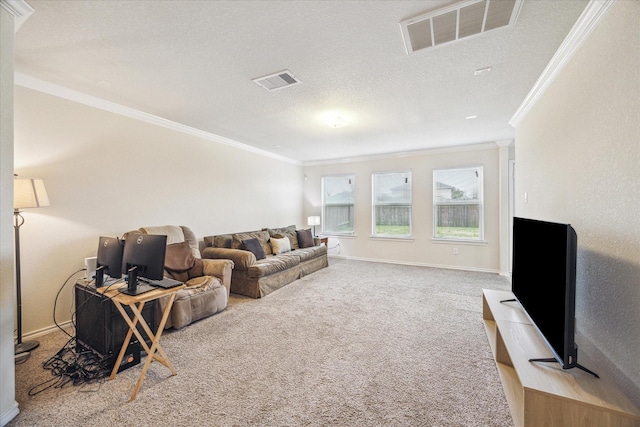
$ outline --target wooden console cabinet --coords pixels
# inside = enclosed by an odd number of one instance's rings
[[[516,426],[536,427],[540,426],[577,427],[593,426],[602,427],[640,427],[640,410],[622,393],[605,378],[597,378],[577,368],[564,370],[556,363],[531,363],[528,359],[553,357],[545,343],[520,306],[517,302],[500,303],[500,301],[513,298],[513,293],[504,291],[483,290],[483,321],[510,409]],[[588,362],[579,358],[582,364],[589,368]]]

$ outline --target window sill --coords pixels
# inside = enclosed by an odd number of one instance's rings
[[[483,246],[488,244],[488,242],[484,240],[473,240],[465,239],[443,238],[432,238],[432,242],[436,244],[453,244],[470,245]]]
[[[342,238],[355,238],[358,236],[355,234],[349,234],[329,233],[318,233],[318,236],[316,237],[323,237]]]
[[[411,237],[403,237],[383,236],[372,236],[374,235],[368,237],[372,240],[387,241],[409,242],[414,242],[414,239]]]

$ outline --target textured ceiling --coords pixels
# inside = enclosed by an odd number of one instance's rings
[[[447,1],[85,1],[26,0],[36,10],[16,34],[15,70],[21,73],[294,160],[310,162],[488,142],[514,138],[509,121],[587,4],[587,0],[525,0],[515,26],[499,29],[449,45],[407,55],[399,24],[402,20],[455,3]],[[251,80],[287,69],[303,84],[269,92]],[[350,124],[345,127],[331,128],[324,123],[326,114],[335,112]],[[491,66],[491,72],[475,76],[473,71]]]

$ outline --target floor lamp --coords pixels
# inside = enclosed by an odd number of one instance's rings
[[[30,354],[29,352],[39,346],[39,341],[22,341],[22,314],[21,291],[20,243],[20,228],[24,223],[24,219],[20,213],[20,209],[49,206],[49,201],[43,181],[40,179],[24,179],[14,178],[14,221],[15,243],[15,267],[16,287],[17,309],[17,342],[15,346],[15,362],[19,363],[27,359]]]

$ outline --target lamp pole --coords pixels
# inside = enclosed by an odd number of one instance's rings
[[[39,346],[39,341],[22,341],[22,317],[21,284],[20,249],[20,228],[24,223],[24,219],[20,212],[20,208],[36,208],[44,206],[49,206],[49,199],[42,179],[20,179],[14,173],[14,200],[15,264],[16,289],[17,303],[17,342],[14,350],[15,358],[15,362],[19,363],[25,360],[30,356],[29,352]]]
[[[20,228],[24,223],[24,219],[17,208],[14,212],[15,256],[16,297],[17,299],[17,342],[14,351],[16,363],[20,363],[28,358],[30,354],[29,352],[39,346],[39,341],[27,341],[23,342],[22,337],[22,314],[21,291],[21,275],[20,252]]]

